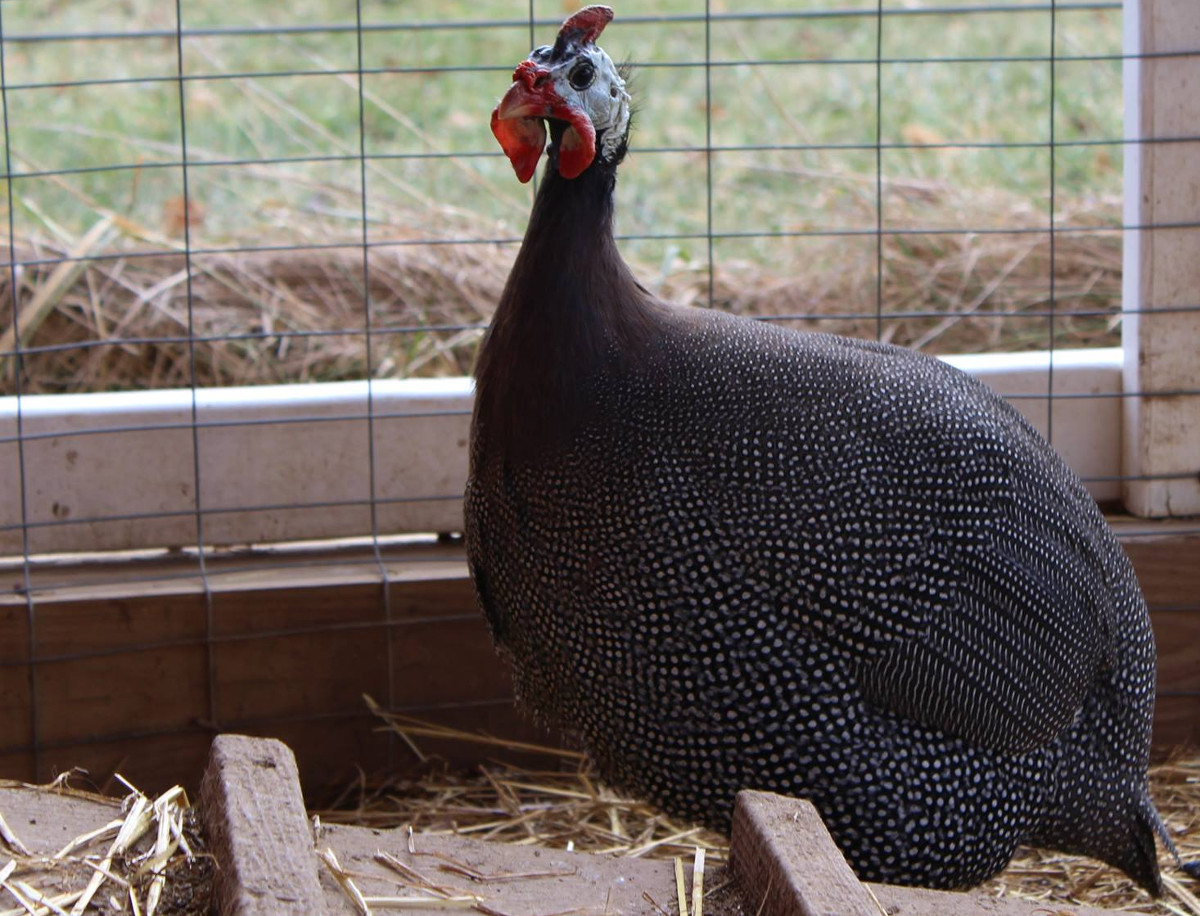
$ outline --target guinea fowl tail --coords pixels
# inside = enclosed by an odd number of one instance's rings
[[[1154,821],[1155,832],[1173,859],[1176,867],[1193,879],[1200,880],[1200,860],[1183,861],[1176,846],[1171,838],[1166,826],[1153,804],[1147,798],[1147,803]]]
[[[1130,767],[1106,765],[1103,760],[1092,755],[1083,768],[1059,770],[1063,778],[1046,812],[1047,817],[1027,840],[1030,844],[1097,858],[1121,870],[1156,897],[1163,891],[1158,859],[1157,839],[1161,838],[1167,851],[1175,851],[1162,821],[1149,795],[1145,776]]]
[[[1156,837],[1161,838],[1165,846],[1174,856],[1178,864],[1179,856],[1162,820],[1147,790],[1143,789],[1131,830],[1133,835],[1118,860],[1108,859],[1110,863],[1124,871],[1155,897],[1161,896],[1162,885],[1157,852]]]

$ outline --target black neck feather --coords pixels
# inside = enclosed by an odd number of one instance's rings
[[[512,457],[539,454],[564,443],[589,413],[595,382],[605,373],[620,371],[622,361],[635,355],[651,334],[651,319],[656,307],[651,296],[639,285],[620,256],[613,235],[613,200],[617,162],[596,161],[578,177],[564,180],[558,173],[555,153],[562,129],[552,133],[555,141],[522,245],[482,347],[477,366],[476,425],[488,438],[489,448]]]

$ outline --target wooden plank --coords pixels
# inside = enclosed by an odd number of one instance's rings
[[[376,582],[353,584],[341,582],[330,588],[293,587],[237,589],[229,582],[222,579],[221,588],[212,590],[213,637],[221,641],[250,639],[282,633],[324,629],[335,625],[349,629],[360,626],[381,626],[385,624],[382,586]]]
[[[1200,56],[1200,17],[1196,17],[1195,0],[1125,0],[1124,81],[1127,137],[1141,142],[1125,145],[1125,225],[1124,250],[1123,295],[1124,310],[1125,390],[1144,394],[1125,399],[1124,473],[1133,477],[1126,483],[1124,501],[1129,510],[1141,516],[1182,516],[1200,513],[1200,479],[1197,475],[1200,452],[1200,342],[1200,257],[1200,142],[1153,142],[1200,135]]]
[[[35,741],[33,718],[33,703],[29,668],[25,666],[7,666],[0,666],[0,746],[0,755],[19,752],[32,747]],[[16,776],[16,772],[0,768],[0,777]],[[32,770],[23,770],[18,778],[32,778]]]
[[[49,791],[33,786],[11,786],[0,786],[0,808],[5,820],[26,849],[36,856],[49,858],[58,852],[72,840],[124,816],[120,800]]]
[[[1145,598],[1152,611],[1163,609],[1189,609],[1200,611],[1200,533],[1193,525],[1189,533],[1173,535],[1169,534],[1132,535],[1121,537],[1123,547],[1134,565]]]
[[[21,601],[0,607],[0,776],[6,775],[29,779],[33,777],[33,756],[29,751],[36,739],[33,728],[33,701],[31,689],[29,609],[23,595]]]
[[[334,825],[323,828],[318,847],[333,849],[342,867],[353,874],[357,888],[366,896],[417,896],[400,874],[377,860],[376,853],[381,850],[454,895],[479,897],[479,907],[452,910],[431,900],[428,907],[411,906],[397,911],[417,916],[444,916],[448,912],[519,914],[573,914],[588,916],[661,916],[676,893],[672,862],[543,849],[480,841],[463,837],[417,834],[414,839],[416,853],[410,853],[406,831]],[[330,914],[358,916],[349,899],[327,874],[321,874]],[[705,905],[705,914],[754,914],[753,908],[722,909],[714,905]],[[474,879],[443,867],[453,865],[482,876]],[[707,886],[720,884],[721,875],[709,872]],[[375,912],[387,912],[381,905]]]
[[[361,707],[363,692],[383,695],[388,681],[387,635],[382,626],[369,629],[327,630],[217,643],[212,647],[217,726],[236,721],[259,721],[338,714]]]
[[[318,875],[318,862],[313,849],[313,838],[303,802],[295,759],[287,746],[278,741],[223,734],[213,741],[211,758],[201,786],[201,815],[207,830],[209,848],[219,866],[214,873],[214,894],[219,912],[225,916],[322,916],[328,911]]]
[[[177,784],[183,785],[193,795],[199,784],[212,737],[212,731],[193,725],[187,728],[154,734],[110,733],[98,739],[73,741],[43,746],[38,755],[36,765],[30,751],[24,770],[0,770],[1,775],[42,784],[47,783],[62,773],[77,767],[87,772],[87,779],[98,791],[122,795],[126,792],[113,776],[119,773],[147,794],[158,794]]]
[[[408,583],[463,578],[468,574],[461,542],[443,543],[427,536],[381,539],[377,547],[369,538],[294,545],[265,545],[250,549],[215,551],[206,556],[203,576],[195,556],[171,551],[136,551],[40,557],[31,560],[30,585],[38,601],[111,601],[140,596],[161,598],[173,595],[212,592],[243,592],[281,589],[342,588],[379,582]],[[23,561],[19,558],[0,559],[0,577],[8,576],[8,587],[0,590],[0,607],[17,606],[23,614],[27,604],[23,581]]]
[[[977,893],[954,893],[904,886],[868,884],[887,916],[1119,916],[1130,911],[1065,905],[1058,903],[1049,904],[1012,897],[999,897]],[[883,916],[877,908],[875,916]]]
[[[819,814],[810,802],[759,791],[741,791],[736,798],[730,849],[730,868],[745,889],[750,889],[752,908],[763,916],[879,916],[879,907],[851,870],[826,828]]]
[[[29,782],[35,781],[36,775],[36,766],[34,754],[30,750],[10,751],[0,750],[0,778],[13,779]]]
[[[111,654],[126,660],[115,664],[115,670],[124,671],[123,664],[138,664],[141,654],[151,652],[157,647],[183,644],[197,646],[203,643],[206,631],[206,613],[203,595],[175,595],[169,601],[133,596],[97,602],[35,600],[35,653],[41,661]],[[122,684],[119,679],[107,686],[118,690]]]
[[[347,709],[362,709],[362,693],[383,694],[387,691],[389,663],[381,585],[374,583],[315,589],[278,588],[241,591],[226,589],[212,593],[214,640],[212,644],[216,727],[225,727],[231,722],[258,722],[344,713]]]
[[[201,596],[176,596],[168,604],[152,599],[133,598],[96,604],[73,602],[35,602],[35,635],[37,656],[32,669],[32,689],[37,711],[36,745],[50,745],[98,739],[129,731],[133,722],[137,731],[185,730],[208,716],[208,661],[203,639],[205,610]]]
[[[398,767],[393,764],[392,738],[379,731],[379,722],[360,705],[336,715],[292,720],[265,719],[258,722],[230,723],[228,729],[246,735],[279,740],[287,744],[294,754],[306,802],[309,807],[325,807],[350,787],[360,785],[364,775],[381,779],[401,777],[415,771],[415,767]]]
[[[138,730],[185,729],[208,716],[208,666],[203,646],[177,646],[152,650],[37,663],[34,672],[39,742],[55,743],[127,732],[134,722]]]
[[[1047,916],[1045,903],[973,893],[939,891],[859,882],[830,835],[815,807],[810,802],[765,792],[743,791],[736,798],[730,853],[730,868],[748,894],[748,907],[762,916],[880,916],[881,911],[889,916]],[[1055,904],[1054,916],[1102,916],[1115,911]]]
[[[37,690],[40,762],[34,766],[26,598],[10,592],[0,609],[0,775],[42,780],[76,764],[86,765],[101,782],[120,766],[133,766],[149,792],[180,780],[194,788],[202,768],[205,729],[230,728],[286,738],[294,746],[310,789],[317,795],[339,785],[355,762],[371,772],[410,772],[419,764],[403,743],[372,732],[378,724],[366,712],[361,693],[423,718],[471,731],[554,743],[512,705],[510,674],[492,647],[465,568],[461,545],[385,544],[378,558],[370,544],[219,555],[209,559],[217,719],[211,718],[204,582],[192,576],[194,558],[36,564],[33,579],[48,590],[35,592],[38,625]],[[1157,753],[1200,737],[1200,535],[1179,523],[1117,522],[1150,602],[1160,649],[1159,700],[1154,733]],[[483,746],[421,738],[422,750],[468,767],[491,752]],[[384,587],[390,604],[391,622],[385,619]],[[383,587],[380,559],[390,581]]]
[[[1191,693],[1200,697],[1200,610],[1160,610],[1153,612],[1152,617],[1158,652],[1158,689],[1160,694],[1172,694]]]
[[[437,619],[400,625],[391,631],[394,669],[394,703],[403,706],[425,706],[505,699],[513,697],[511,673],[497,655],[481,615],[473,614],[467,617]]]
[[[1158,697],[1156,701],[1153,729],[1153,747],[1156,759],[1166,756],[1177,749],[1200,747],[1200,694],[1170,694]]]
[[[452,568],[447,568],[443,577],[418,581],[393,578],[389,584],[389,598],[394,620],[426,619],[439,616],[454,618],[463,617],[482,617],[469,577],[465,558],[458,546],[460,562]]]
[[[29,658],[29,609],[23,595],[22,600],[0,607],[0,667],[14,665],[25,665]]]

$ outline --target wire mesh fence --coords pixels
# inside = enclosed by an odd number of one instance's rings
[[[487,114],[510,69],[560,12],[499,3],[486,10],[445,6],[329,3],[303,15],[181,3],[175,17],[134,5],[124,22],[73,14],[48,21],[22,3],[5,8],[7,143],[14,284],[40,289],[57,267],[87,258],[85,275],[59,290],[61,307],[26,316],[19,335],[22,393],[464,373],[520,232],[529,197],[512,184],[486,130]],[[823,329],[866,334],[947,353],[1115,343],[1121,222],[1120,7],[1118,3],[936,5],[800,3],[750,12],[714,12],[695,2],[652,6],[618,18],[610,42],[628,52],[638,72],[635,153],[622,174],[621,232],[626,252],[663,293]],[[107,217],[115,226],[80,251],[80,239]]]
[[[455,3],[331,0],[294,4],[130,0],[126,4],[0,2],[0,72],[7,243],[0,248],[1,463],[9,488],[0,535],[27,625],[28,652],[0,662],[11,670],[74,658],[36,648],[37,609],[66,590],[111,587],[115,576],[68,569],[48,555],[102,549],[175,551],[132,556],[117,577],[199,593],[205,621],[182,645],[222,645],[212,597],[248,571],[360,570],[383,581],[381,618],[364,628],[400,627],[388,597],[402,534],[457,531],[473,355],[508,272],[531,201],[488,134],[488,116],[518,60],[552,36],[568,7],[530,2]],[[1144,226],[1122,201],[1130,151],[1200,143],[1200,128],[1166,135],[1128,130],[1122,104],[1123,72],[1143,59],[1197,61],[1200,43],[1155,51],[1126,47],[1122,2],[942,2],[938,0],[763,0],[747,11],[708,0],[657,0],[618,11],[603,44],[633,66],[636,109],[631,156],[622,168],[617,201],[620,246],[642,280],[664,298],[725,309],[801,328],[866,336],[942,354],[1037,352],[1037,374],[1005,392],[1040,415],[1052,439],[1084,401],[1089,424],[1120,425],[1124,402],[1148,394],[1121,369],[1122,318],[1196,313],[1195,295],[1168,303],[1123,297],[1123,244],[1140,231],[1200,229],[1200,215]],[[1129,480],[1188,482],[1196,467],[1122,467],[1120,431],[1109,431],[1107,457],[1084,476],[1111,497]],[[333,536],[358,538],[348,553],[242,556],[228,548]],[[1196,400],[1200,386],[1174,378],[1153,393]],[[8,750],[52,745],[36,721]],[[1094,348],[1104,355],[1071,364],[1063,352]],[[126,644],[121,652],[159,651],[162,640]],[[210,688],[207,721],[223,721]],[[339,632],[355,624],[329,622],[311,632]],[[425,389],[395,379],[428,379]]]
[[[511,261],[529,202],[486,133],[487,115],[512,66],[559,17],[531,6],[329,2],[307,11],[213,4],[131,4],[122,16],[85,5],[50,12],[16,3],[2,9],[6,187],[8,200],[8,333],[0,345],[6,389],[15,394],[166,388],[193,391],[185,415],[154,423],[193,430],[191,481],[177,483],[182,498],[122,512],[72,509],[64,499],[7,522],[10,532],[126,523],[131,515],[213,516],[234,509],[272,513],[285,499],[204,505],[202,436],[231,420],[202,417],[199,390],[213,386],[465,374]],[[634,154],[621,176],[621,239],[643,278],[662,295],[820,330],[841,331],[949,353],[1115,345],[1120,303],[1121,6],[1116,2],[974,4],[847,3],[836,8],[814,1],[734,13],[693,2],[644,5],[617,20],[609,41],[634,60],[638,106]],[[11,442],[24,462],[26,447],[44,439],[147,431],[135,417],[26,430],[19,396]],[[443,492],[380,492],[371,446],[365,498],[295,498],[313,509],[456,498]],[[372,443],[378,411],[370,388],[363,403],[322,420],[366,418]],[[296,420],[260,415],[263,425]]]

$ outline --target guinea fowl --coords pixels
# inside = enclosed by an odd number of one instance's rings
[[[811,799],[860,878],[947,888],[972,886],[1004,868],[1018,844],[1029,843],[1102,858],[1156,893],[1160,888],[1155,836],[1166,837],[1146,787],[1156,654],[1147,612],[1131,565],[1079,480],[1017,411],[984,386],[936,359],[888,345],[786,329],[709,310],[664,304],[639,284],[617,252],[612,225],[616,168],[626,153],[630,102],[622,74],[596,42],[613,12],[593,5],[566,20],[553,46],[534,49],[492,115],[493,131],[523,183],[532,176],[549,134],[548,164],[518,256],[480,352],[465,517],[467,559],[495,642],[512,662],[518,697],[537,717],[579,734],[603,777],[681,816],[727,830],[736,792],[756,788]]]

